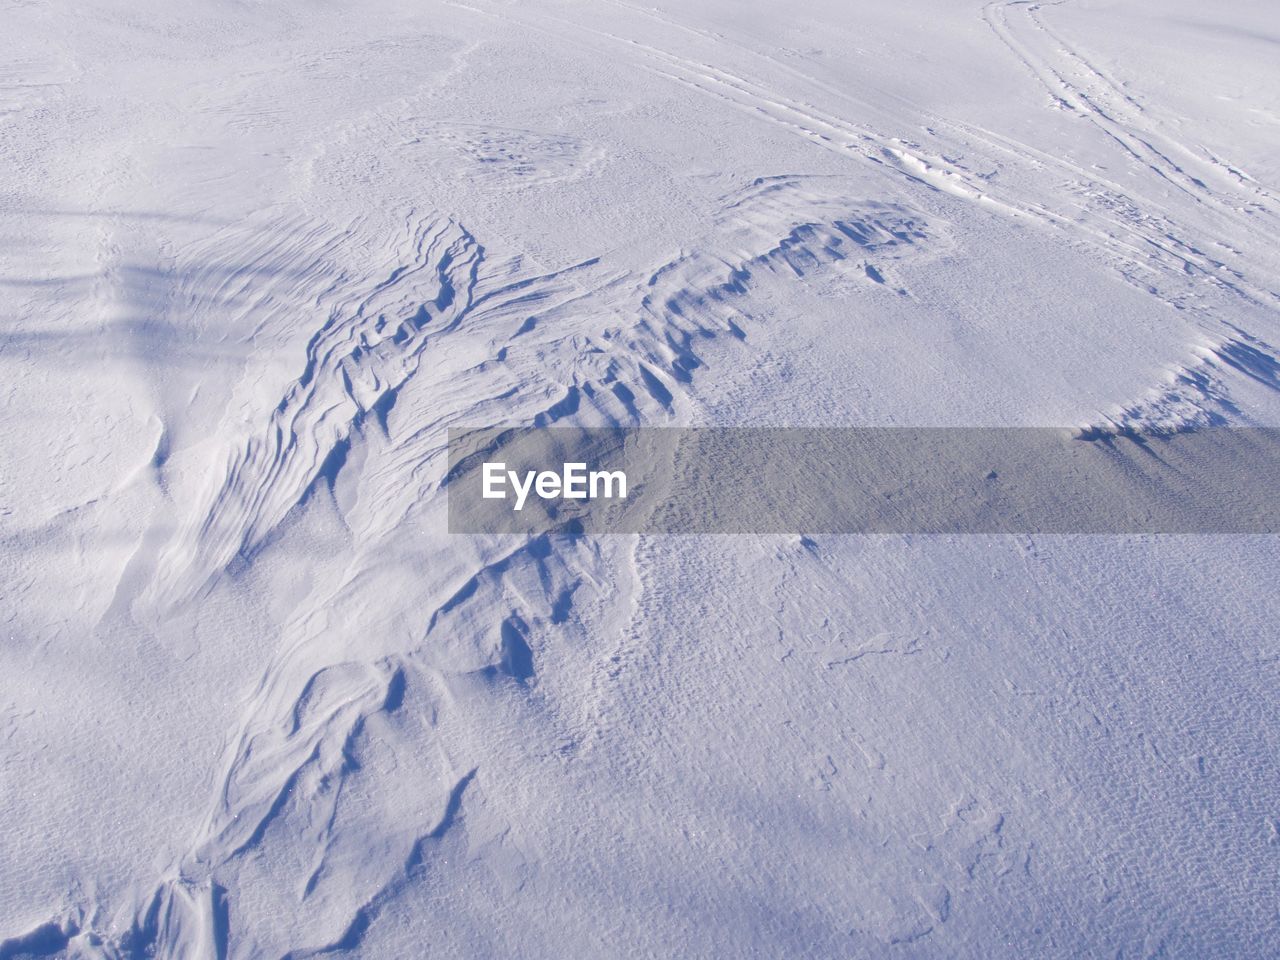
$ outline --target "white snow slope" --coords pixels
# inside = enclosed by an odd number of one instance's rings
[[[1280,957],[1280,547],[1266,536],[470,537],[445,532],[445,429],[460,425],[1280,425],[1280,12],[1272,0],[917,0],[913,3],[503,0],[2,0],[0,55],[0,958],[63,957],[1238,957]]]

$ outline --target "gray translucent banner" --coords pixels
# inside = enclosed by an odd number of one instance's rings
[[[589,533],[937,533],[960,534],[1276,533],[1280,528],[1277,481],[1280,471],[1280,429],[1215,427],[1168,434],[1107,433],[1035,428],[759,428],[501,429],[451,430],[449,436],[448,508],[450,532],[533,534],[554,531]]]

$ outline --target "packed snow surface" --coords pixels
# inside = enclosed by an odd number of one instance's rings
[[[0,956],[219,958],[389,957],[1269,957],[1280,951],[1280,547],[1268,536],[459,536],[446,531],[446,430],[460,425],[1063,426],[1135,431],[1280,424],[1280,18],[1274,2],[1180,0],[685,2],[3,0],[0,57]]]

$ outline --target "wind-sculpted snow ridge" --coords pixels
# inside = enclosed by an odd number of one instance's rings
[[[687,382],[698,365],[697,340],[727,334],[746,341],[749,322],[742,314],[742,303],[762,274],[799,280],[812,271],[831,266],[846,268],[873,284],[884,284],[884,265],[906,258],[923,261],[946,252],[950,245],[942,225],[926,224],[924,215],[903,205],[851,200],[840,194],[841,181],[789,176],[761,178],[724,199],[715,234],[705,240],[704,249],[677,257],[653,271],[641,292],[642,321],[639,327],[666,348],[655,356],[650,346],[645,353],[677,382]],[[669,389],[645,374],[646,389],[665,409],[673,406]]]
[[[867,283],[896,261],[946,250],[945,232],[902,205],[847,200],[842,180],[785,176],[759,179],[724,199],[716,224],[695,250],[656,266],[644,277],[587,270],[575,278],[522,273],[519,258],[494,263],[466,230],[447,219],[422,219],[413,233],[414,260],[371,289],[343,289],[306,349],[305,367],[232,463],[227,477],[166,561],[186,564],[158,596],[172,599],[210,585],[233,555],[267,554],[286,514],[305,512],[317,483],[349,532],[351,559],[336,581],[297,609],[228,743],[220,785],[197,839],[138,908],[120,948],[126,955],[178,953],[184,944],[212,944],[215,956],[235,944],[234,954],[303,956],[356,947],[369,924],[408,885],[422,880],[459,809],[484,790],[486,767],[476,759],[473,700],[500,712],[532,697],[537,643],[581,644],[583,629],[574,612],[612,604],[635,613],[639,583],[628,558],[634,544],[540,537],[524,543],[479,544],[478,552],[434,550],[422,518],[442,516],[443,426],[485,421],[567,425],[663,423],[690,417],[701,342],[725,336],[748,352],[754,321],[739,312],[744,296],[765,277],[786,284],[823,269],[845,269]],[[469,350],[475,362],[445,364],[446,379],[425,358]],[[378,607],[367,600],[374,580],[381,594],[401,597],[396,605]],[[433,565],[429,580],[417,575],[422,563]],[[455,346],[450,330],[467,333]],[[332,497],[343,486],[359,492]]]
[[[370,420],[385,430],[385,419],[405,382],[412,377],[432,345],[458,328],[473,310],[493,314],[514,304],[535,302],[554,293],[556,278],[517,275],[513,264],[491,265],[484,285],[478,277],[486,252],[465,229],[447,218],[410,218],[401,243],[390,246],[379,282],[354,279],[344,273],[308,277],[308,286],[322,286],[313,303],[299,290],[287,304],[271,304],[274,318],[290,309],[327,317],[306,344],[299,374],[287,384],[265,423],[232,452],[217,487],[205,493],[198,509],[161,557],[160,575],[145,600],[151,603],[180,602],[194,595],[235,557],[248,561],[289,511],[304,501],[315,482],[332,482],[340,471],[353,439]],[[355,242],[338,240],[344,252]],[[260,320],[255,336],[263,336]]]
[[[218,488],[205,498],[209,502],[163,556],[159,594],[189,597],[237,554],[249,556],[318,478],[336,474],[352,434],[367,416],[376,416],[395,400],[396,392],[418,364],[429,333],[451,329],[472,305],[476,271],[484,253],[466,231],[446,220],[423,220],[410,226],[407,261],[393,265],[383,279],[368,286],[358,283],[343,288],[340,277],[326,295],[328,316],[306,345],[303,369],[279,401],[264,430],[235,453]]]
[[[453,752],[484,732],[467,729],[458,698],[501,701],[527,695],[523,684],[532,676],[529,634],[565,623],[574,598],[609,576],[607,564],[584,543],[539,540],[485,563],[432,612],[425,627],[405,639],[395,636],[395,614],[363,610],[359,625],[340,626],[317,612],[288,630],[296,642],[265,671],[231,750],[223,785],[197,843],[139,908],[121,948],[125,955],[179,955],[182,944],[221,944],[234,943],[236,955],[307,956],[357,947],[370,923],[401,890],[431,874],[437,853],[465,799],[476,791],[477,770]],[[326,603],[334,618],[356,607],[366,577],[359,578]],[[370,648],[389,644],[403,649],[372,660]],[[477,815],[472,829],[483,830],[483,818]]]
[[[1270,394],[1280,393],[1280,365],[1275,348],[1242,332],[1236,337],[1214,344],[1207,344],[1197,351],[1199,358],[1195,363],[1177,366],[1169,371],[1165,382],[1150,389],[1147,395],[1132,403],[1118,407],[1081,429],[1082,436],[1097,439],[1119,434],[1142,435],[1166,435],[1211,427],[1252,425],[1265,427],[1269,424],[1250,415],[1250,405],[1240,401],[1260,391]]]
[[[283,305],[257,291],[255,303],[269,299],[271,321],[254,316],[255,337],[263,337],[288,309],[328,315],[306,344],[300,373],[286,385],[267,422],[232,453],[217,488],[204,494],[200,506],[162,555],[157,582],[145,598],[148,603],[179,602],[192,596],[236,557],[247,560],[317,482],[334,482],[356,436],[369,418],[382,429],[401,388],[429,353],[466,321],[484,327],[504,311],[527,309],[553,295],[557,277],[520,276],[516,265],[486,263],[484,248],[463,228],[450,220],[425,218],[407,224],[401,260],[382,265],[386,278],[369,286],[325,274],[325,258],[314,258],[280,295],[291,296]],[[610,362],[632,361],[637,375],[631,383],[615,383],[616,374],[605,371],[564,388],[563,396],[533,418],[544,426],[576,411],[581,395],[607,391],[622,404],[621,411],[602,411],[608,423],[626,419],[637,387],[669,413],[673,397],[663,379],[681,381],[698,362],[692,338],[742,330],[720,305],[746,292],[755,270],[784,268],[798,277],[814,266],[857,257],[867,277],[883,280],[872,259],[890,260],[926,238],[917,218],[887,204],[858,205],[808,188],[796,177],[759,180],[741,195],[729,198],[713,244],[725,254],[696,253],[661,266],[649,279],[640,304],[646,315],[657,318],[636,328],[648,338],[632,342],[633,358],[610,356]],[[339,242],[293,223],[285,233],[337,255]],[[511,337],[531,339],[539,317],[527,316]],[[236,299],[222,288],[241,280],[224,280],[218,290],[224,300]],[[464,391],[474,398],[485,397],[484,386]],[[313,306],[305,289],[320,286]],[[619,294],[611,289],[597,299],[616,299]],[[667,373],[659,379],[645,361]],[[260,262],[246,272],[265,272]]]

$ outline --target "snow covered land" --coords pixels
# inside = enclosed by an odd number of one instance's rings
[[[1280,542],[1272,535],[451,535],[445,481],[449,428],[510,426],[1062,427],[1133,433],[1280,425],[1280,8],[1274,0],[659,0],[0,0],[0,957],[108,958],[1119,957],[1280,957]]]

